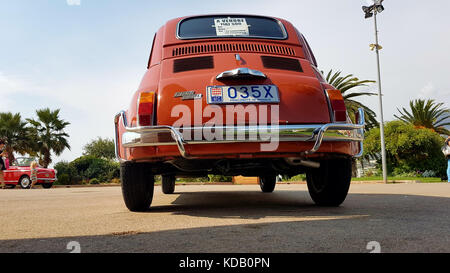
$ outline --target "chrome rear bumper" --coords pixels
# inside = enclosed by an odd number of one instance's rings
[[[359,142],[360,150],[356,157],[360,157],[363,152],[364,126],[365,123],[364,112],[360,107],[359,112],[359,119],[357,124],[340,123],[318,124],[286,125],[249,126],[197,127],[193,127],[178,129],[171,126],[160,126],[128,127],[126,116],[123,110],[115,116],[115,134],[116,156],[121,162],[125,160],[119,156],[118,129],[118,123],[121,116],[126,132],[121,135],[121,143],[123,147],[128,148],[154,146],[177,145],[181,156],[185,158],[194,158],[186,152],[185,145],[229,143],[269,142],[275,137],[279,142],[314,142],[313,148],[303,153],[310,154],[317,152],[324,141],[351,141]],[[219,139],[207,140],[203,138],[191,140],[193,136],[202,135],[202,132],[213,130],[221,132],[223,139]]]

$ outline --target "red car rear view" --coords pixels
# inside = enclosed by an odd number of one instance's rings
[[[116,154],[121,163],[121,176],[124,201],[131,211],[147,210],[153,198],[154,175],[162,174],[163,192],[174,193],[176,176],[205,176],[209,174],[259,176],[262,192],[273,192],[277,174],[292,176],[306,172],[309,191],[314,202],[320,205],[338,206],[345,200],[351,180],[351,158],[362,154],[364,112],[359,110],[357,123],[353,124],[349,119],[341,92],[326,82],[318,70],[315,58],[303,35],[287,21],[281,19],[250,15],[206,15],[173,19],[166,23],[155,35],[147,70],[138,89],[133,95],[128,109],[115,116],[116,142]]]

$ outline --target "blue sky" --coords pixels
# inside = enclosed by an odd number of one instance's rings
[[[275,1],[264,0],[258,1],[155,1],[133,0],[79,0],[81,5],[69,5],[68,1],[77,2],[77,0],[0,0],[0,112],[20,112],[24,118],[33,117],[36,109],[47,107],[61,109],[61,117],[70,122],[67,132],[71,135],[70,142],[72,149],[55,158],[54,162],[61,160],[72,160],[81,155],[83,145],[98,136],[113,137],[113,115],[120,110],[126,108],[145,71],[153,36],[157,29],[168,20],[179,16],[210,13],[241,13],[266,15],[284,18],[292,22],[307,38],[317,58],[320,69],[327,71],[331,68],[354,74],[363,79],[376,79],[375,54],[369,50],[369,44],[374,42],[373,20],[364,20],[361,7],[367,0]],[[434,0],[431,6],[428,1],[385,0],[386,10],[379,16],[380,44],[384,47],[381,56],[385,120],[392,120],[397,108],[407,106],[410,99],[423,98],[433,98],[450,106],[450,84],[448,80],[450,57],[450,23],[446,12],[450,9],[450,0]],[[378,97],[371,97],[361,100],[378,113]],[[376,92],[375,85],[367,89]]]

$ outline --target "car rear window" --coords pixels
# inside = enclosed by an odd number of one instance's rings
[[[178,38],[183,39],[216,38],[238,37],[249,38],[287,39],[287,35],[283,25],[278,20],[270,18],[254,16],[242,16],[236,15],[234,16],[219,15],[215,16],[207,16],[188,18],[181,21],[178,26],[177,33]]]

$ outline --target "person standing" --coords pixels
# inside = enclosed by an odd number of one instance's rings
[[[5,184],[4,175],[3,171],[6,170],[6,165],[3,159],[3,156],[6,155],[5,148],[5,141],[2,139],[0,139],[0,178],[1,188],[4,189],[6,188]]]
[[[446,154],[447,162],[448,166],[447,167],[447,174],[448,182],[450,182],[450,154]],[[446,139],[445,144],[445,148],[447,151],[450,150],[450,136]]]
[[[37,163],[36,161],[32,161],[30,165],[30,172],[31,170],[30,178],[32,182],[31,186],[30,187],[31,190],[33,187],[37,182]]]

